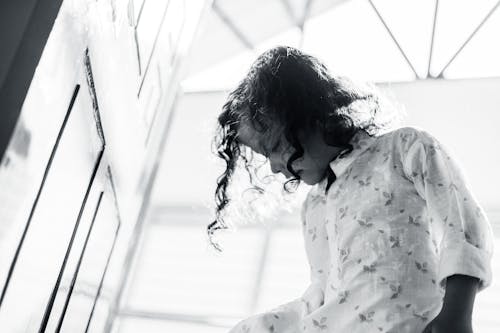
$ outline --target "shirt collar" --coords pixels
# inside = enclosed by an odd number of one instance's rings
[[[329,166],[335,174],[337,178],[345,172],[347,168],[351,165],[354,160],[371,146],[376,141],[376,137],[370,135],[363,130],[358,130],[354,135],[349,142],[353,147],[352,151],[343,155],[342,156],[342,152],[335,158],[329,163]],[[324,190],[326,188],[328,177],[326,177],[319,183],[319,187]]]

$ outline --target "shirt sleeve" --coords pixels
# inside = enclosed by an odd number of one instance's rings
[[[439,255],[438,280],[443,285],[448,275],[461,274],[476,277],[480,280],[478,292],[491,284],[492,277],[491,266],[491,259],[494,245],[491,227],[486,215],[469,189],[462,171],[443,145],[428,133],[422,130],[417,130],[404,136],[404,155],[403,166],[406,176],[414,183],[416,191],[426,202],[430,220],[430,228],[436,242]]]
[[[323,305],[324,299],[324,287],[323,270],[315,267],[316,258],[309,243],[311,235],[307,226],[306,217],[307,204],[308,200],[307,197],[301,208],[301,222],[307,256],[310,268],[310,283],[306,290],[302,296],[287,303],[278,306],[264,313],[257,314],[250,317],[239,322],[229,333],[262,333],[266,332],[297,333],[301,331],[299,326],[303,317]],[[318,235],[313,235],[314,240]]]

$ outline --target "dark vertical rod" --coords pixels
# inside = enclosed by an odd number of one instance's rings
[[[107,260],[104,271],[102,275],[96,295],[94,301],[91,312],[89,316],[86,328],[84,333],[87,333],[89,328],[95,311],[96,305],[100,296],[104,281],[113,252],[118,235],[121,225],[121,219],[120,215],[116,190],[110,166],[108,164],[107,171],[107,176],[109,180],[114,200],[114,205],[116,213],[116,217],[118,224],[114,237],[112,245]]]
[[[168,3],[167,3],[160,22],[153,44],[146,66],[144,69],[144,75],[141,81],[137,95],[137,97],[139,97],[147,74],[148,72],[153,55],[156,48],[157,42],[163,25],[165,20],[166,15],[170,5],[169,0]]]
[[[136,28],[139,23],[142,16],[143,11],[146,0],[143,0],[141,5],[140,8],[137,20],[137,22],[133,22]]]
[[[54,304],[54,303],[61,281],[67,262],[69,255],[71,251],[76,233],[78,229],[83,212],[98,169],[104,152],[104,146],[99,154],[94,166],[94,168],[81,206],[73,232],[65,254],[65,256],[61,267],[57,279],[45,310],[44,316],[39,329],[39,333],[44,333]]]
[[[94,82],[92,71],[90,58],[88,49],[85,49],[84,60],[86,79],[90,96],[92,101],[93,111],[94,118],[98,134],[103,146],[105,146],[106,142],[102,125],[100,114]]]
[[[106,275],[108,268],[114,249],[118,234],[121,226],[121,222],[119,218],[118,220],[118,226],[116,230],[114,238],[110,252],[108,256],[104,271],[102,276],[100,282],[97,293],[96,294],[91,312],[89,316],[89,317],[85,331],[85,333],[87,333],[89,328],[95,311],[96,305],[101,293],[103,285],[104,279]]]
[[[139,47],[139,43],[137,33],[137,28],[134,28],[134,38],[136,46],[136,52],[138,64],[139,76],[143,75],[142,74],[141,59],[141,57]]]
[[[92,219],[90,227],[85,240],[83,248],[78,261],[75,274],[73,276],[68,292],[62,312],[57,325],[56,332],[59,333],[62,326],[67,309],[79,272],[81,265],[83,257],[85,253],[90,236],[92,232],[96,217],[98,213],[104,192],[101,191],[98,200]]]
[[[54,158],[67,123],[80,88],[80,85],[76,85],[67,111],[61,127],[58,134],[56,141],[54,145],[43,175],[41,184],[38,191],[33,204],[25,227],[17,248],[13,259],[11,263],[5,283],[0,298],[0,309],[6,294],[13,273],[22,247],[28,230],[30,226],[33,216],[43,189],[50,169]]]

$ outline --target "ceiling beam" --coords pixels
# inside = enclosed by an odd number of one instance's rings
[[[432,35],[431,36],[430,49],[428,63],[427,73],[426,78],[431,78],[430,71],[433,53],[435,34],[435,33],[437,18],[439,0],[435,0],[435,7],[433,21]]]
[[[369,0],[369,2],[373,9],[384,26],[395,44],[398,48],[402,55],[413,72],[417,80],[419,77],[416,71],[411,62],[402,48],[383,18],[372,1],[373,0]]]
[[[298,26],[299,26],[299,20],[296,18],[292,8],[288,0],[281,0],[281,4],[282,3],[285,10],[293,25]]]
[[[223,22],[236,36],[242,43],[245,47],[251,50],[255,49],[253,44],[247,37],[236,25],[217,3],[218,3],[218,1],[214,1],[212,5],[212,9],[214,12]]]
[[[300,21],[299,27],[301,35],[300,37],[299,48],[300,49],[304,48],[303,47],[304,39],[304,29],[305,23],[309,15],[311,9],[312,3],[313,0],[306,0],[302,17]]]
[[[476,34],[479,30],[484,24],[491,16],[499,6],[500,4],[500,0],[496,3],[496,4],[489,12],[481,22],[474,30],[461,46],[451,58],[448,62],[440,72],[437,77],[443,77],[444,72],[461,52],[464,48]]]

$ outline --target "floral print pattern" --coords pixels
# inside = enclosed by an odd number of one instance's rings
[[[491,227],[482,209],[469,190],[461,170],[445,148],[435,138],[425,131],[414,127],[404,127],[373,138],[363,131],[359,131],[351,141],[354,149],[349,153],[333,160],[329,165],[338,178],[326,189],[326,178],[311,188],[302,208],[301,215],[306,254],[310,264],[311,284],[302,297],[275,308],[282,315],[271,317],[266,313],[245,319],[232,329],[229,333],[252,333],[275,332],[283,333],[344,332],[420,332],[440,312],[447,277],[459,273],[477,277],[480,281],[479,291],[491,284],[490,263],[493,247]]]

